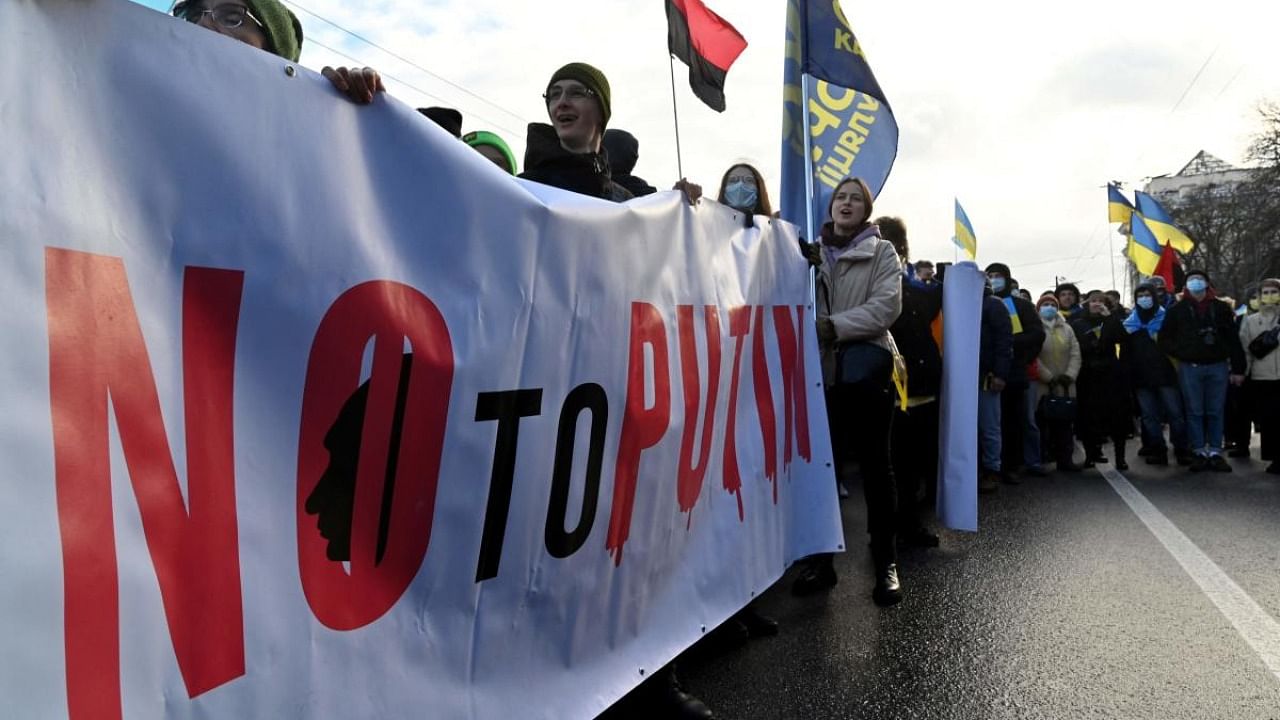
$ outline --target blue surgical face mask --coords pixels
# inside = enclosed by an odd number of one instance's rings
[[[733,208],[745,211],[752,211],[756,206],[758,199],[758,189],[740,180],[736,180],[728,183],[725,187],[725,200]]]
[[[1138,306],[1143,309],[1151,309],[1154,305],[1154,299],[1150,296],[1145,295],[1137,297],[1136,301]]]
[[[1051,305],[1044,305],[1039,308],[1039,313],[1043,319],[1050,321],[1059,316],[1059,313],[1057,308]]]
[[[1207,283],[1203,278],[1195,277],[1186,281],[1186,289],[1194,295],[1202,295],[1207,289]]]
[[[999,276],[990,278],[990,284],[993,292],[997,294],[1002,293],[1006,287],[1006,278]]]

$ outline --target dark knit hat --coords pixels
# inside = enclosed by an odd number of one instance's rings
[[[245,0],[250,13],[261,23],[267,43],[266,50],[293,63],[298,61],[303,40],[303,32],[299,19],[278,0]],[[192,6],[193,0],[182,0],[174,4],[171,12],[174,17],[186,19],[192,22],[198,22],[200,18],[191,19],[189,12],[207,9],[199,6]]]
[[[418,108],[418,112],[430,119],[456,138],[460,138],[463,119],[461,113],[454,108],[434,107]]]
[[[516,158],[507,143],[494,133],[487,131],[471,131],[461,138],[463,142],[472,147],[487,146],[494,147],[501,153],[508,163],[507,171],[513,175],[517,174],[517,167]]]
[[[594,93],[600,107],[602,119],[602,126],[607,126],[611,115],[611,92],[608,80],[600,70],[586,63],[574,62],[563,66],[554,73],[547,84],[547,89],[561,80],[576,80]]]
[[[1154,297],[1157,293],[1155,285],[1147,280],[1139,284],[1135,287],[1133,292],[1135,300],[1139,293],[1144,293]]]
[[[246,4],[263,25],[268,40],[269,48],[274,54],[293,62],[298,62],[303,41],[303,32],[299,19],[278,0],[246,0]]]
[[[1073,292],[1078,298],[1081,298],[1081,293],[1078,286],[1070,282],[1058,284],[1054,291],[1055,295],[1064,291],[1064,290]]]
[[[998,273],[1007,279],[1011,278],[1011,272],[1008,265],[1001,263],[992,263],[986,267],[985,271],[987,274]]]
[[[1191,269],[1186,272],[1185,277],[1187,279],[1197,275],[1203,277],[1208,284],[1212,284],[1211,278],[1208,272],[1203,269]]]

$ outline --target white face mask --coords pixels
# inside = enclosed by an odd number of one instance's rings
[[[1044,320],[1052,321],[1055,318],[1059,317],[1059,312],[1057,308],[1051,305],[1040,306],[1039,313]]]

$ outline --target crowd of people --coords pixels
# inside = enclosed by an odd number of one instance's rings
[[[996,262],[985,268],[988,281],[980,312],[978,397],[979,491],[988,492],[1051,472],[1076,473],[1109,461],[1104,451],[1109,443],[1114,467],[1127,470],[1126,442],[1137,436],[1145,463],[1168,466],[1171,458],[1192,472],[1232,470],[1223,455],[1248,456],[1252,422],[1261,430],[1261,454],[1269,473],[1280,474],[1280,319],[1280,279],[1265,279],[1243,313],[1216,294],[1207,271],[1189,271],[1183,288],[1168,288],[1159,276],[1137,285],[1130,309],[1116,290],[1081,293],[1074,284],[1062,284],[1036,299],[1014,279],[1010,266]],[[838,483],[844,496],[845,473],[856,464],[864,493],[875,578],[871,596],[876,605],[893,606],[904,598],[896,557],[899,546],[934,547],[940,542],[926,521],[936,495],[941,384],[944,264],[912,259],[905,222],[892,216],[872,219],[873,195],[864,180],[849,176],[835,187],[819,237],[801,247],[815,276],[817,332]],[[633,173],[640,145],[631,133],[607,128],[613,104],[606,75],[588,63],[565,64],[548,79],[543,96],[549,123],[530,123],[521,173],[510,147],[492,131],[461,132],[462,115],[449,108],[423,108],[420,112],[513,176],[608,200],[623,201],[657,191]],[[175,5],[173,15],[295,62],[303,42],[301,23],[277,0],[189,0]],[[621,701],[644,717],[712,718],[712,711],[681,688],[672,663]],[[716,200],[741,212],[745,223],[775,215],[762,174],[749,163],[734,163],[722,175]],[[374,69],[325,68],[322,74],[350,101],[369,104],[384,87]],[[791,590],[799,596],[824,592],[838,583],[832,554],[805,558]],[[743,638],[776,634],[779,626],[749,605],[718,630]],[[702,188],[682,178],[674,186],[696,203]]]

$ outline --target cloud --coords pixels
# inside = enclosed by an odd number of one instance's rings
[[[1137,46],[1124,44],[1095,49],[1062,60],[1039,87],[1035,95],[1037,106],[1062,110],[1107,108],[1112,109],[1128,105],[1151,106],[1169,108],[1177,99],[1204,59],[1170,48]]]

